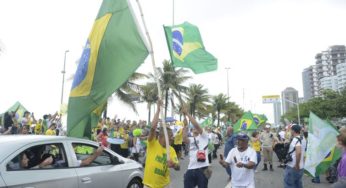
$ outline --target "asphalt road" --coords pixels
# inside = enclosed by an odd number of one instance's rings
[[[279,164],[274,156],[274,172],[268,171],[261,171],[263,166],[262,162],[261,162],[255,175],[256,188],[283,188],[283,168],[276,168]],[[211,165],[213,172],[212,176],[209,181],[208,187],[213,188],[224,188],[228,183],[228,176],[224,168],[218,163],[218,159],[214,159]],[[180,160],[181,167],[181,171],[175,171],[171,168],[171,188],[183,188],[183,177],[188,165],[188,155],[182,160]],[[305,175],[304,174],[303,180],[304,188],[325,188],[330,187],[330,184],[326,181],[324,176],[321,177],[321,184],[315,184],[311,182],[311,178]],[[223,153],[223,147],[217,152],[219,153]]]

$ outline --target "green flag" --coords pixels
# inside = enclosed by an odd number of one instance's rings
[[[209,127],[213,124],[212,118],[209,117],[201,123],[201,126],[202,128]]]
[[[327,169],[341,157],[341,150],[339,148],[335,147],[327,154],[327,155],[323,161],[316,167],[316,171],[315,175],[319,176],[319,175],[324,173]]]
[[[267,117],[264,115],[257,114],[253,114],[253,118],[257,126],[258,127],[262,125],[267,121]]]
[[[138,28],[130,7],[127,0],[104,0],[95,21],[92,29],[85,46],[73,81],[68,104],[67,130],[68,136],[77,137],[90,137],[83,133],[90,132],[91,124],[91,113],[106,102],[109,97],[128,79],[145,59],[148,54],[148,50]]]
[[[316,116],[314,113],[310,112],[308,131],[308,142],[306,154],[306,158],[304,168],[310,175],[315,176],[318,171],[316,171],[317,166],[325,159],[335,146],[337,142],[336,136],[340,133],[330,124]]]
[[[173,26],[164,26],[165,33],[168,46],[172,62],[174,66],[179,67],[183,67],[190,68],[196,74],[217,70],[217,59],[213,55],[206,51],[204,46],[202,40],[198,27],[191,24],[187,22],[183,22],[185,23],[179,25]]]
[[[234,124],[233,129],[235,133],[237,133],[243,131],[255,131],[257,128],[257,126],[254,120],[251,112],[245,112],[241,118]]]

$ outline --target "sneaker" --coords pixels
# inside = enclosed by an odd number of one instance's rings
[[[314,178],[310,181],[312,181],[312,183],[318,183],[316,184],[320,183],[320,179],[318,178]]]

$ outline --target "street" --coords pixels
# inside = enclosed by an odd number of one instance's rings
[[[268,171],[264,171],[266,172],[261,171],[263,165],[262,160],[258,168],[258,172],[255,174],[256,188],[279,188],[283,187],[283,177],[284,169],[276,167],[280,164],[277,161],[276,155],[274,158],[274,172]],[[208,187],[213,188],[224,188],[228,183],[228,177],[226,172],[224,168],[218,163],[218,159],[214,159],[211,166],[213,171],[211,179],[209,181]],[[188,155],[182,160],[180,160],[181,170],[177,171],[171,169],[171,188],[183,188],[183,177],[188,165]],[[321,184],[315,184],[311,182],[311,178],[305,175],[304,174],[303,180],[303,184],[304,188],[325,188],[330,187],[330,184],[325,180],[325,176],[321,176]],[[223,147],[218,150],[218,154],[223,153]]]

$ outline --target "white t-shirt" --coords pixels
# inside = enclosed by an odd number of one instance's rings
[[[283,130],[279,132],[279,134],[281,141],[284,141],[285,137],[285,130],[284,132]]]
[[[188,169],[195,169],[205,167],[205,166],[209,166],[208,157],[208,148],[205,149],[206,159],[204,162],[198,162],[197,159],[197,153],[198,149],[196,146],[194,139],[194,137],[190,137],[189,139],[190,143],[190,149],[189,156],[190,160],[189,162]],[[208,135],[204,132],[196,137],[195,137],[197,145],[198,145],[199,149],[199,150],[203,150],[208,144]]]
[[[291,143],[290,144],[288,153],[289,152],[293,151],[293,149],[297,146],[301,146],[301,157],[299,167],[301,169],[305,168],[304,167],[304,156],[306,144],[306,140],[304,145],[304,142],[301,138],[300,140],[302,141],[299,141],[297,137],[294,137]],[[295,151],[291,153],[291,155],[293,160],[292,161],[287,163],[287,166],[289,166],[293,168],[295,166],[296,162],[296,149]]]
[[[236,148],[231,149],[225,161],[230,164],[231,169],[232,173],[232,177],[231,181],[232,187],[243,186],[247,187],[254,184],[255,179],[254,178],[254,169],[249,169],[242,167],[243,168],[238,168],[234,159],[235,156],[237,160],[237,162],[241,162],[244,164],[248,164],[249,161],[253,162],[257,165],[257,158],[256,151],[250,147],[248,147],[245,151],[241,152]]]

